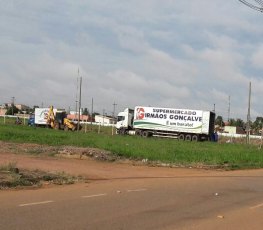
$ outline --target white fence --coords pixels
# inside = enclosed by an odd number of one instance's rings
[[[219,137],[221,136],[233,138],[246,138],[246,134],[236,134],[222,133],[218,133]],[[249,135],[249,138],[254,139],[261,139],[262,137],[263,136],[253,135]]]

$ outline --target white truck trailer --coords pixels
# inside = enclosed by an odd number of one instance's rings
[[[48,116],[50,108],[35,108],[34,116],[32,116],[32,119],[30,119],[28,124],[32,126],[34,125],[37,126],[49,126],[48,121]],[[57,109],[54,109],[54,113],[56,113]]]
[[[35,108],[35,118],[34,122],[36,126],[45,126],[47,125],[47,121],[48,117],[49,108]]]
[[[126,135],[124,134],[137,135],[147,137],[152,136],[161,137],[178,138],[179,140],[198,141],[205,140],[209,140],[214,133],[215,117],[215,113],[210,111],[192,110],[187,109],[165,108],[154,107],[136,106],[134,110],[128,109],[128,108],[118,114],[118,118],[116,126],[116,130],[117,134]]]

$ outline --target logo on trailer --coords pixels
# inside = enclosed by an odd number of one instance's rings
[[[144,119],[144,112],[145,114],[144,108],[137,108],[136,115],[136,119],[140,119],[138,120]]]

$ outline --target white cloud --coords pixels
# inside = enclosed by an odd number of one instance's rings
[[[215,103],[219,115],[226,114],[227,108],[226,98],[231,95],[231,116],[246,118],[248,82],[252,82],[253,113],[258,115],[263,113],[263,103],[261,97],[263,82],[261,75],[262,66],[260,62],[263,56],[262,31],[260,21],[262,14],[254,11],[237,1],[203,0],[195,1],[149,0],[141,1],[137,0],[127,1],[114,0],[98,1],[93,0],[86,2],[81,0],[57,2],[50,0],[42,1],[25,0],[20,2],[3,0],[0,4],[0,75],[1,79],[0,92],[0,103],[9,102],[14,95],[18,102],[31,105],[44,103],[45,105],[56,104],[60,107],[75,106],[77,69],[80,68],[80,74],[83,78],[83,107],[89,107],[93,96],[96,110],[100,112],[104,109],[108,111],[112,110],[114,100],[118,105],[117,109],[134,106],[138,104],[146,105],[203,109],[212,109]]]

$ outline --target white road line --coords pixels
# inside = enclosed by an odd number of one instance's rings
[[[38,202],[30,203],[20,204],[19,207],[30,206],[37,205],[46,204],[54,202],[55,201],[41,201],[43,202]]]
[[[250,207],[250,209],[254,209],[259,208],[263,206],[263,203],[262,203],[260,204],[259,204],[255,206]]]
[[[127,192],[140,192],[148,190],[146,189],[136,189],[132,190],[127,190]]]
[[[97,197],[104,196],[108,195],[105,193],[103,194],[98,194],[92,195],[82,196],[82,198],[88,198]]]

